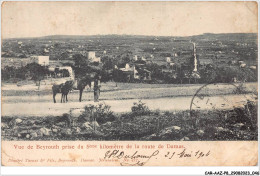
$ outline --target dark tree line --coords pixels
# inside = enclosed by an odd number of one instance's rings
[[[13,80],[14,82],[22,80],[32,80],[36,82],[36,84],[40,85],[40,81],[43,80],[46,75],[50,73],[49,72],[48,68],[35,63],[31,63],[19,68],[11,67],[8,66],[1,70],[2,76],[2,80],[6,81],[9,80]]]
[[[231,66],[230,64],[227,66],[221,66],[209,64],[205,65],[200,65],[198,62],[198,75],[194,75],[193,70],[193,62],[191,58],[188,64],[177,64],[172,67],[169,72],[164,72],[165,66],[162,66],[155,63],[146,63],[140,60],[138,61],[133,61],[130,56],[132,54],[126,53],[115,57],[109,56],[104,56],[101,63],[94,62],[90,62],[86,57],[80,54],[73,55],[74,64],[68,63],[64,65],[71,66],[75,73],[75,78],[80,78],[85,76],[91,73],[96,73],[101,76],[101,81],[104,82],[110,81],[123,82],[140,82],[140,80],[135,80],[130,78],[129,75],[126,75],[120,70],[114,67],[116,64],[119,68],[124,67],[126,63],[131,63],[141,64],[145,65],[145,69],[150,71],[152,80],[147,81],[145,82],[152,83],[175,84],[204,83],[228,83],[237,81],[244,82],[253,82],[257,81],[257,69],[255,70],[251,69],[247,67],[241,68],[238,66]],[[35,63],[32,63],[25,66],[18,68],[6,66],[2,71],[2,80],[5,81],[12,80],[16,82],[20,80],[33,80],[39,83],[46,75],[50,74],[48,68]],[[145,72],[142,72],[142,69],[139,69],[140,78],[144,76]],[[65,76],[68,73],[64,73]]]

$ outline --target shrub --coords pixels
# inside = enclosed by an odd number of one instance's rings
[[[147,106],[146,106],[140,99],[138,103],[134,102],[133,106],[131,108],[132,114],[135,115],[147,115],[151,114],[151,112]]]
[[[173,115],[173,113],[169,111],[165,111],[164,114],[164,115],[168,117]]]
[[[111,106],[104,104],[101,103],[95,106],[93,105],[89,105],[85,106],[85,110],[83,114],[80,116],[82,116],[86,119],[84,120],[93,121],[97,121],[99,123],[104,123],[109,121],[113,121],[115,120],[115,116],[113,112],[110,110]]]
[[[157,110],[153,111],[153,115],[158,115],[156,116],[160,115],[160,110],[159,109],[155,109]]]
[[[257,107],[258,107],[257,103],[253,102],[254,101],[247,100],[247,102],[244,106],[244,110],[247,118],[249,119],[249,123],[250,123],[252,129],[257,129],[258,125],[257,112]]]
[[[242,85],[244,84],[239,84],[233,92],[235,94],[242,94],[246,93],[246,88]]]

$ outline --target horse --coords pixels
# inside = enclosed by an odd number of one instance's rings
[[[61,102],[65,102],[65,98],[66,98],[66,102],[68,101],[67,98],[68,93],[74,88],[77,88],[75,89],[79,90],[79,102],[83,101],[82,100],[82,95],[83,91],[87,85],[88,86],[91,88],[91,83],[97,76],[97,74],[95,74],[91,73],[93,74],[88,74],[83,77],[80,78],[74,82],[75,81],[66,81],[66,82],[59,85],[54,85],[52,86],[53,94],[53,100],[55,104],[56,102],[55,97],[57,93],[62,93]],[[74,87],[74,83],[76,83],[76,87]]]
[[[74,81],[66,81],[65,83],[61,88],[61,95],[62,93],[61,99],[61,103],[63,102],[65,102],[63,103],[68,102],[67,96],[70,91],[71,91],[73,87]]]
[[[79,90],[79,101],[80,103],[82,99],[82,95],[83,91],[87,85],[88,86],[91,88],[91,86],[92,78],[87,76],[86,77],[82,78],[78,81],[77,89]]]
[[[65,98],[66,98],[66,102],[68,101],[67,98],[67,96],[70,90],[72,90],[73,85],[74,81],[66,81],[66,82],[59,85],[54,84],[52,87],[53,95],[53,100],[55,104],[56,102],[56,101],[55,97],[57,93],[61,93],[62,94],[61,97],[61,104],[63,100],[63,102],[65,102]]]

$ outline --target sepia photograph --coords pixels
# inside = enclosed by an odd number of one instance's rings
[[[24,2],[3,2],[1,8],[1,37],[1,119],[2,165],[73,165],[78,162],[89,166],[91,162],[83,162],[82,158],[69,155],[70,161],[59,159],[41,163],[40,159],[30,159],[27,143],[34,146],[35,156],[43,151],[55,157],[55,151],[69,152],[84,143],[87,149],[93,149],[92,156],[105,154],[102,159],[92,161],[94,165],[118,165],[119,161],[121,166],[167,165],[165,159],[154,158],[162,154],[170,159],[174,156],[173,149],[179,150],[179,158],[195,154],[196,158],[210,156],[210,165],[226,165],[223,158],[218,158],[220,162],[214,163],[214,152],[222,152],[221,146],[229,146],[229,150],[240,153],[243,147],[247,146],[251,155],[229,162],[225,156],[228,165],[256,165],[258,158],[258,9],[257,2],[227,2],[106,2]],[[120,160],[120,150],[133,142],[147,152],[130,153],[132,161]],[[202,151],[187,149],[198,145],[215,148]],[[184,165],[197,165],[196,161],[192,159],[191,164],[182,159]],[[12,153],[20,153],[23,159],[16,158]],[[154,149],[161,143],[164,149]],[[206,158],[200,165],[207,165]],[[76,142],[75,147],[69,143]],[[235,146],[242,146],[236,150]],[[167,154],[166,149],[171,149]]]

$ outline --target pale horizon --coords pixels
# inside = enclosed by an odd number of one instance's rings
[[[189,36],[200,35],[207,33],[217,34],[230,33],[258,33],[258,25],[257,2],[162,2],[111,2],[106,2],[6,2],[2,3],[2,39],[19,38],[29,38],[59,35],[89,36],[98,35],[125,35],[154,36],[185,37]]]

